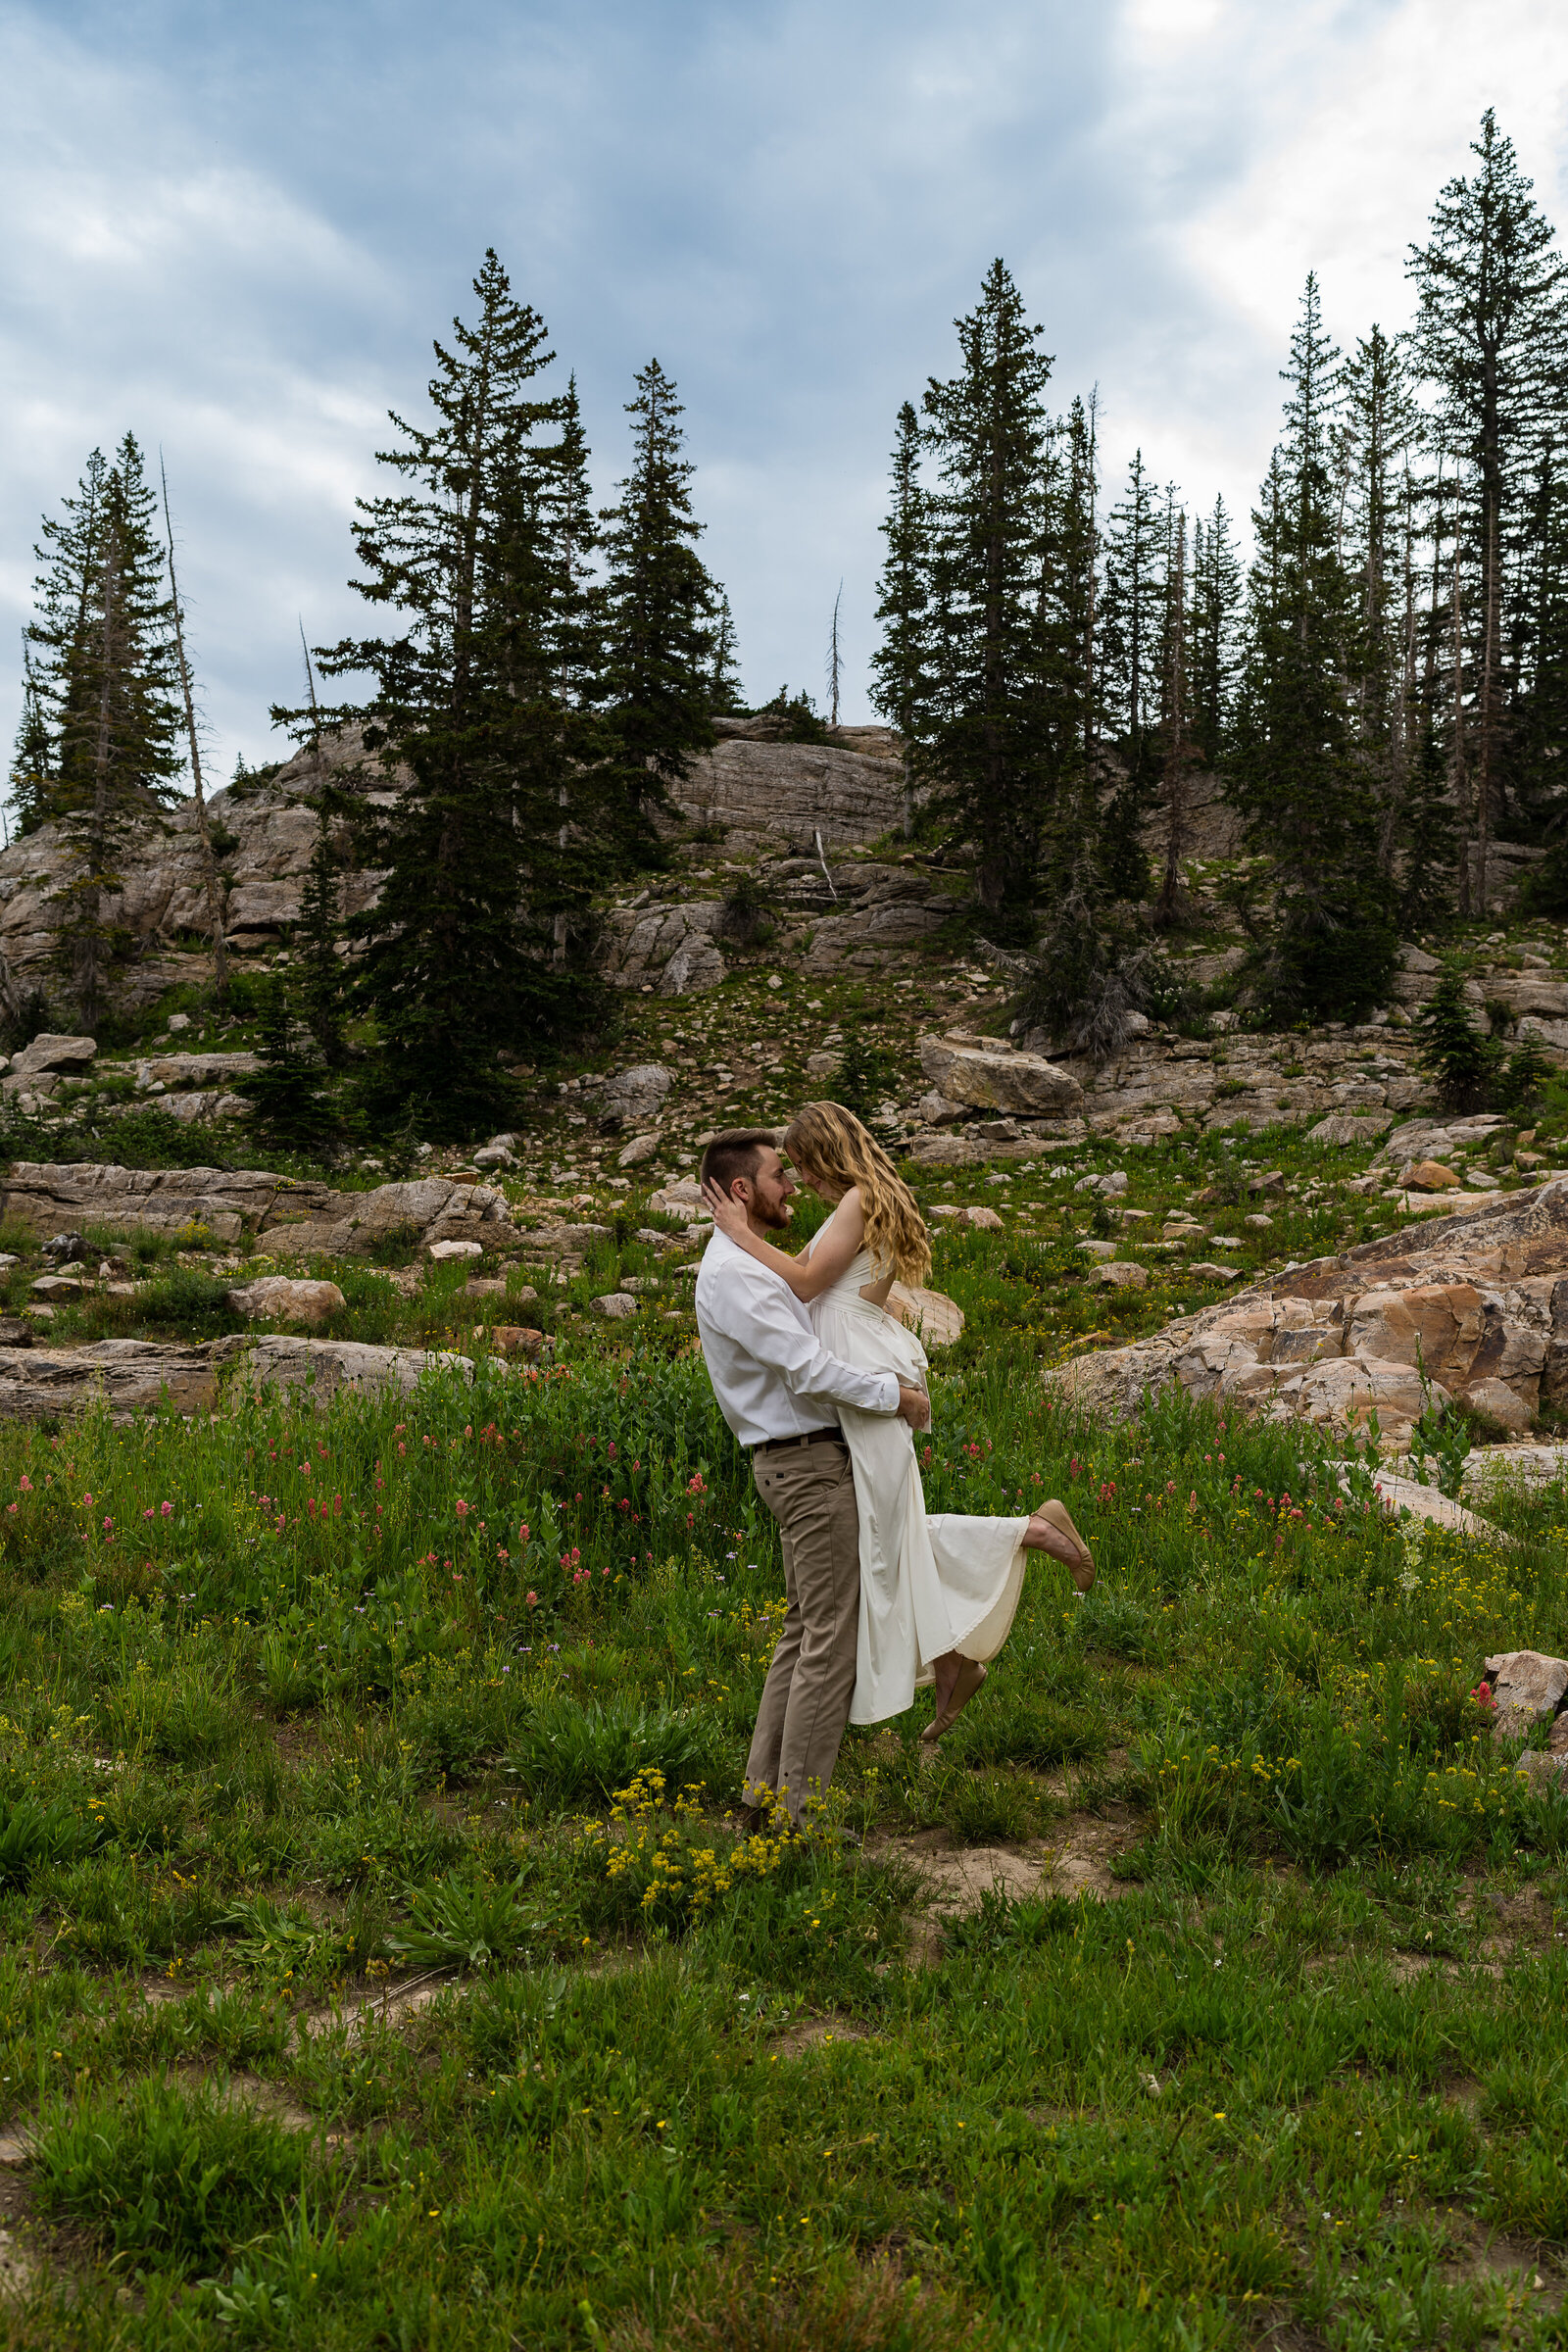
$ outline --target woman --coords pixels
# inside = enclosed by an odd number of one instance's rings
[[[839,1408],[852,1459],[858,1506],[861,1593],[857,1681],[850,1721],[874,1724],[907,1708],[917,1686],[934,1683],[937,1712],[921,1738],[939,1740],[987,1678],[985,1661],[999,1652],[1015,1613],[1028,1549],[1041,1549],[1067,1563],[1081,1592],[1096,1580],[1093,1559],[1061,1502],[1049,1501],[1030,1517],[927,1516],[910,1429],[896,1418]],[[915,1337],[885,1307],[894,1280],[916,1289],[930,1272],[930,1241],[912,1195],[861,1121],[837,1103],[808,1103],[786,1130],[781,1147],[805,1186],[834,1205],[832,1214],[799,1257],[752,1234],[743,1207],[710,1185],[705,1194],[718,1229],[784,1280],[805,1304],[823,1347],[844,1361],[896,1374],[903,1385],[924,1387],[928,1361]]]

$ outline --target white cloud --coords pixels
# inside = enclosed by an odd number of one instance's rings
[[[656,349],[686,400],[707,557],[732,591],[749,687],[819,686],[828,618],[839,578],[861,715],[888,450],[898,404],[956,363],[953,316],[970,307],[991,257],[1005,254],[1056,359],[1059,398],[1101,383],[1109,472],[1135,444],[1200,508],[1219,490],[1244,517],[1277,427],[1280,368],[1305,269],[1317,267],[1340,337],[1407,316],[1401,258],[1490,100],[1557,210],[1568,29],[1542,0],[1131,0],[1098,12],[1066,0],[790,0],[760,10],[693,0],[475,0],[435,19],[413,0],[273,0],[266,10],[216,11],[181,0],[0,1],[9,141],[0,155],[0,424],[11,461],[0,493],[0,630],[26,614],[37,515],[74,483],[86,450],[130,428],[168,453],[198,651],[222,760],[269,755],[266,704],[295,692],[297,611],[317,640],[360,625],[347,523],[394,407],[417,412],[430,350],[492,241],[579,377],[603,495],[623,469],[631,371]],[[13,725],[15,667],[0,661],[0,729]]]

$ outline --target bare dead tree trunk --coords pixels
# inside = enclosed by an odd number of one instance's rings
[[[165,515],[174,633],[192,772],[196,825],[213,954],[215,997],[221,1002],[227,991],[227,962],[221,900],[208,820],[190,669],[184,645],[181,602],[177,586],[173,538],[166,469],[160,452],[160,472]]]
[[[840,617],[843,585],[842,579],[835,600],[831,621],[827,672],[829,700],[829,726],[836,730],[839,726],[841,678]]]

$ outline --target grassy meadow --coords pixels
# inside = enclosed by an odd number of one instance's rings
[[[1079,1425],[1045,1400],[1038,1367],[1105,1312],[1070,1262],[1071,1187],[1045,1168],[1014,1174],[1008,1232],[942,1236],[936,1278],[969,1312],[963,1343],[936,1365],[926,1482],[932,1506],[1004,1511],[1060,1493],[1096,1545],[1102,1577],[1087,1600],[1037,1557],[1010,1644],[936,1758],[916,1740],[927,1711],[850,1739],[813,1834],[741,1838],[730,1808],[782,1601],[777,1544],[692,1350],[682,1279],[651,1245],[615,1244],[554,1297],[556,1361],[426,1380],[414,1398],[237,1401],[214,1419],[0,1429],[0,2341],[13,2346],[815,2347],[1562,2344],[1568,2219],[1568,1801],[1537,1795],[1491,1740],[1472,1692],[1490,1649],[1568,1650],[1563,1491],[1501,1498],[1485,1544],[1391,1523],[1342,1489],[1306,1439],[1168,1403],[1116,1430]],[[634,1265],[659,1283],[634,1326],[597,1330],[586,1298]],[[397,1315],[470,1338],[475,1311],[446,1271]],[[1197,1296],[1174,1267],[1115,1310],[1137,1320]],[[1313,1205],[1321,1176],[1291,1177],[1301,1230],[1366,1209]],[[978,1853],[979,1897],[951,1901],[954,1863]],[[1142,1154],[1132,1200],[1174,1180]],[[998,1198],[967,1171],[953,1198]]]

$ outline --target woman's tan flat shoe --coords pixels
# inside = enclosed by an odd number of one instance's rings
[[[934,1743],[943,1736],[987,1679],[987,1667],[979,1662],[963,1659],[961,1663],[946,1707],[926,1726],[920,1737],[923,1743]]]
[[[1076,1545],[1080,1558],[1069,1566],[1075,1585],[1080,1592],[1087,1592],[1096,1581],[1096,1570],[1094,1558],[1064,1504],[1053,1498],[1041,1505],[1037,1514]]]

